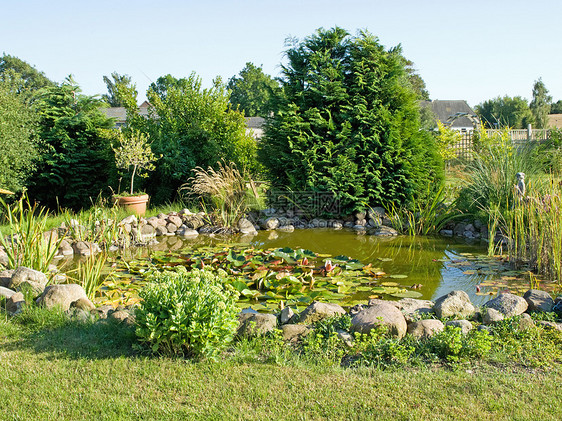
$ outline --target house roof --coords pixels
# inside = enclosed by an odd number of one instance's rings
[[[555,128],[562,129],[562,114],[549,114],[548,117],[548,125],[547,123],[548,128]]]
[[[438,117],[441,122],[445,124],[449,123],[448,119],[458,113],[465,113],[473,115],[477,115],[465,100],[435,100],[433,101],[421,101],[421,106],[430,106],[434,114]],[[459,117],[452,122],[451,128],[456,128],[473,127],[472,121],[467,117]]]
[[[265,121],[265,119],[261,117],[246,117],[246,127],[249,128],[255,129],[259,129],[263,128]]]
[[[117,122],[124,121],[126,120],[126,109],[123,107],[110,107],[108,108],[100,108],[100,111],[105,114],[108,118],[115,118]]]

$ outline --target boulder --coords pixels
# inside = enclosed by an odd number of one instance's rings
[[[124,218],[120,221],[118,225],[122,225],[120,226],[127,225],[134,225],[137,223],[137,219],[136,215],[132,214],[127,217]]]
[[[168,233],[175,233],[178,229],[179,228],[176,224],[169,222],[166,226]]]
[[[179,229],[176,233],[176,235],[180,236],[185,239],[192,239],[198,237],[199,235],[198,231],[195,230],[184,226]]]
[[[554,301],[548,292],[544,291],[531,289],[526,292],[523,297],[526,301],[528,305],[528,311],[551,312],[554,305]]]
[[[164,236],[169,233],[168,232],[166,226],[160,225],[159,225],[155,228],[155,232],[156,236]]]
[[[277,231],[284,232],[293,232],[295,229],[293,225],[282,225],[284,226],[279,226],[277,229]]]
[[[439,298],[435,302],[434,311],[438,318],[455,317],[465,318],[473,313],[475,309],[471,302],[467,293],[463,291],[453,291]]]
[[[100,247],[96,243],[83,241],[78,241],[72,244],[72,248],[73,246],[74,253],[80,256],[90,256],[101,251]]]
[[[474,328],[471,322],[467,320],[462,319],[460,320],[454,320],[446,322],[445,326],[450,326],[457,327],[461,328],[461,332],[464,336],[465,335]]]
[[[13,290],[2,286],[0,286],[0,297],[5,297],[3,298],[8,299],[11,297],[15,294],[16,294],[16,291]]]
[[[287,324],[295,315],[294,311],[289,307],[285,307],[280,313],[279,317],[279,321],[281,325]]]
[[[270,217],[263,221],[263,223],[261,225],[264,230],[274,230],[279,226],[279,222],[278,218],[274,217]]]
[[[17,292],[7,299],[6,302],[5,307],[8,314],[13,315],[20,313],[25,305],[25,301],[23,293]]]
[[[167,218],[167,220],[168,222],[173,224],[177,226],[178,227],[180,227],[183,223],[182,219],[180,217],[175,215],[172,215]]]
[[[203,214],[192,214],[190,215],[185,215],[183,221],[183,222],[187,227],[192,229],[197,230],[205,225],[205,221],[204,216]]]
[[[241,234],[246,235],[256,235],[257,233],[256,229],[251,221],[245,218],[240,218],[237,224],[239,230]]]
[[[13,274],[8,287],[13,290],[20,291],[26,288],[30,288],[36,296],[40,295],[43,291],[48,282],[48,280],[45,274],[39,271],[24,267],[18,267]]]
[[[133,325],[135,321],[135,317],[132,313],[128,311],[123,309],[124,310],[117,310],[110,313],[109,312],[108,318],[111,319],[116,320],[122,323],[125,323],[129,325]]]
[[[74,250],[71,244],[65,239],[63,239],[60,243],[59,245],[58,254],[64,256],[71,256],[74,254]]]
[[[410,298],[404,298],[396,302],[392,302],[403,314],[408,322],[414,321],[417,314],[433,313],[434,302],[427,300],[422,300]]]
[[[399,338],[404,337],[407,331],[407,323],[402,313],[393,305],[385,301],[377,300],[353,317],[351,322],[353,331],[364,333],[368,333],[374,328],[379,325],[384,325],[388,327],[391,334]]]
[[[312,329],[308,326],[296,324],[286,324],[281,327],[283,340],[288,341],[295,341],[309,334]]]
[[[484,308],[491,308],[500,312],[506,317],[511,317],[519,315],[523,313],[527,310],[528,306],[527,301],[522,297],[509,293],[504,293],[484,304]]]
[[[0,272],[0,286],[8,288],[10,284],[11,279],[15,271],[14,269],[10,269],[8,270],[4,270]]]
[[[491,308],[484,308],[482,311],[481,315],[482,319],[482,323],[485,325],[490,325],[500,321],[504,320],[504,314],[499,311],[495,309]]]
[[[263,335],[272,331],[277,327],[277,318],[274,314],[256,313],[241,313],[239,316],[238,336],[250,336]]]
[[[156,232],[155,228],[152,225],[148,224],[144,224],[140,229],[140,233],[142,238],[145,239],[152,238],[156,236]]]
[[[534,322],[530,315],[526,313],[522,313],[519,322],[519,329],[522,330],[526,330],[535,326]]]
[[[330,303],[326,303],[315,301],[302,311],[299,318],[299,323],[307,324],[311,324],[320,320],[335,316],[342,315],[346,314],[345,310],[338,304]]]
[[[88,299],[83,297],[75,301],[74,301],[70,304],[70,308],[76,308],[85,311],[89,313],[93,310],[95,309],[95,305]]]
[[[1,245],[0,247],[0,264],[6,266],[9,264],[9,259],[7,254],[5,250]]]
[[[69,310],[71,303],[72,303],[80,299],[85,299],[89,301],[85,291],[82,286],[75,284],[62,284],[58,285],[51,285],[45,288],[45,290],[38,300],[38,304],[48,308],[60,307],[64,311]]]
[[[396,236],[399,234],[398,233],[395,229],[388,226],[382,225],[381,226],[373,229],[369,231],[369,234],[375,236],[385,237]]]
[[[444,327],[443,323],[439,320],[433,319],[425,319],[409,324],[407,328],[407,332],[417,339],[428,338],[439,332],[443,331]]]

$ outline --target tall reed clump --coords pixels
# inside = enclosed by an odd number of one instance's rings
[[[83,287],[88,297],[92,301],[94,301],[96,294],[100,289],[103,283],[111,273],[107,273],[106,269],[107,255],[103,254],[98,256],[90,255],[85,261],[78,263],[78,267],[74,270],[75,274],[74,278],[77,283]]]
[[[447,205],[445,186],[442,186],[434,196],[432,201],[424,205],[414,201],[413,209],[390,207],[387,212],[394,228],[401,233],[406,233],[411,236],[420,235],[426,235],[438,233],[450,221],[461,216],[456,206],[456,200]]]
[[[28,197],[24,195],[18,201],[10,205],[0,198],[0,205],[4,215],[4,222],[9,233],[8,237],[0,234],[0,242],[7,256],[8,268],[15,268],[23,266],[43,272],[47,272],[50,263],[56,254],[62,240],[56,231],[47,231],[48,213],[46,209],[35,204],[31,205]]]
[[[536,272],[551,281],[562,281],[562,188],[555,176],[550,176],[545,183],[530,191],[526,198],[515,203],[513,209],[505,213],[503,220],[503,227],[509,240],[508,251],[510,258],[517,263],[526,263]]]
[[[468,203],[469,210],[476,212],[481,211],[488,213],[489,209],[497,205],[502,211],[508,209],[515,199],[514,194],[514,181],[516,173],[523,172],[530,178],[542,172],[541,167],[536,161],[532,152],[535,145],[514,145],[511,140],[509,130],[505,129],[488,135],[486,131],[476,133],[475,138],[473,159],[465,166],[465,179],[462,193],[461,202]]]
[[[223,226],[231,227],[241,215],[258,206],[260,198],[254,182],[250,175],[244,171],[240,172],[234,163],[219,162],[216,170],[210,167],[206,170],[200,167],[193,169],[194,175],[190,180],[179,189],[186,192],[188,197],[193,199],[200,198],[203,206],[210,206],[212,212]]]

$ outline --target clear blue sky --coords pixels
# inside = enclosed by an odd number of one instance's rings
[[[71,73],[87,95],[107,92],[101,77],[114,71],[132,76],[142,100],[150,82],[167,73],[177,77],[187,76],[193,71],[202,77],[205,86],[209,86],[213,77],[220,76],[226,81],[241,70],[248,61],[261,65],[266,73],[276,76],[284,56],[284,41],[288,36],[305,37],[320,27],[328,28],[337,25],[353,33],[358,29],[368,29],[388,48],[401,43],[405,57],[412,60],[426,83],[432,99],[466,99],[472,106],[499,95],[522,96],[530,100],[533,82],[541,76],[555,101],[562,98],[562,1],[552,0],[518,1],[490,0],[455,1],[385,0],[296,0],[184,1],[174,0],[52,1],[0,0],[0,51],[28,61],[58,83]]]

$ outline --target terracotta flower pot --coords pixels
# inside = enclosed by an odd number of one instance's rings
[[[123,197],[121,196],[117,198],[118,204],[126,209],[131,212],[141,216],[145,215],[148,199],[149,201],[149,196],[146,194],[136,196],[127,196]]]

